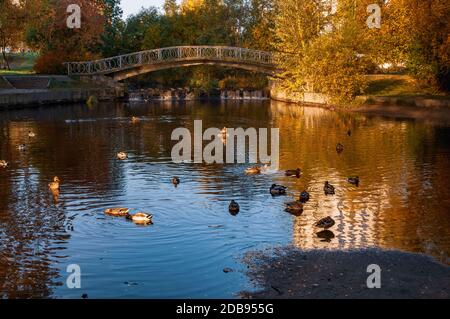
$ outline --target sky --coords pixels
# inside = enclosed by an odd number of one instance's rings
[[[147,7],[145,8],[152,6],[160,7],[164,4],[164,0],[121,0],[121,5],[124,13],[123,17],[125,18],[132,14],[139,12],[142,7]]]

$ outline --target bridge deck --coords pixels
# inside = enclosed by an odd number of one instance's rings
[[[137,68],[149,65],[169,64],[173,63],[175,67],[180,61],[193,62],[198,61],[206,63],[222,62],[231,63],[238,65],[248,65],[259,66],[266,69],[275,69],[273,54],[269,52],[234,47],[214,46],[179,46],[138,52],[94,61],[78,62],[71,62],[65,63],[67,69],[68,75],[87,75],[112,74],[126,70]]]

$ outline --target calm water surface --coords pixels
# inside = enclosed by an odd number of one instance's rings
[[[250,287],[240,260],[246,252],[276,246],[293,245],[300,248],[324,248],[337,249],[379,247],[426,253],[444,262],[449,262],[450,242],[450,128],[411,120],[397,120],[331,112],[322,109],[293,106],[272,102],[195,102],[186,104],[104,104],[90,109],[84,105],[0,112],[0,158],[10,162],[10,167],[0,170],[0,297],[38,297],[78,298],[85,292],[92,298],[152,298],[163,297],[220,298],[235,297],[237,292]],[[257,176],[245,176],[246,165],[223,165],[173,164],[170,157],[172,148],[171,133],[177,127],[193,128],[193,120],[202,119],[204,127],[280,127],[282,169],[301,167],[304,173],[300,179],[285,178],[282,172]],[[154,213],[154,226],[140,227],[121,219],[104,216],[103,209],[118,206],[130,207],[134,210]],[[285,202],[297,196],[304,189],[312,194],[301,218],[283,212]],[[316,220],[331,215],[338,223],[333,229],[335,237],[329,242],[318,238],[312,225]],[[79,264],[82,270],[82,290],[66,288],[68,264]],[[59,200],[56,204],[46,185],[57,174],[63,182]],[[273,198],[267,193],[272,182],[289,186],[289,196]],[[337,196],[325,197],[322,188],[326,179],[337,187]],[[242,213],[234,217],[227,212],[230,199],[239,201]],[[361,185],[357,188],[347,183],[346,177],[360,175]],[[129,159],[120,163],[114,155],[123,149],[129,153]],[[176,174],[183,183],[175,189],[169,180]],[[334,151],[338,141],[345,145],[344,153],[339,155]],[[129,124],[132,116],[142,117],[140,124]],[[22,143],[28,144],[28,150],[21,152],[15,148]],[[29,129],[37,133],[37,138],[28,138]],[[225,274],[223,268],[233,268],[236,272]],[[353,131],[352,137],[347,136],[348,129]]]

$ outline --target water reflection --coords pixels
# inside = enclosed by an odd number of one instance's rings
[[[231,297],[246,285],[246,278],[238,272],[223,274],[223,268],[241,268],[237,259],[247,251],[267,246],[293,244],[301,248],[353,248],[373,246],[428,253],[447,263],[450,245],[449,226],[450,191],[446,184],[450,177],[450,129],[420,122],[390,120],[347,113],[337,113],[318,108],[306,108],[273,102],[227,102],[158,103],[134,105],[102,104],[95,108],[76,106],[0,112],[0,158],[10,162],[8,169],[0,169],[0,297],[80,297],[83,292],[93,297],[199,297]],[[171,134],[175,128],[186,127],[192,130],[195,119],[203,119],[203,127],[281,127],[281,169],[302,168],[302,178],[288,178],[281,172],[252,176],[244,175],[245,165],[225,165],[173,164],[170,158],[173,145]],[[148,211],[154,215],[154,225],[142,228],[102,214],[105,207],[128,207],[135,211]],[[65,287],[65,267],[72,263],[80,264],[83,272],[83,291],[73,291]],[[296,217],[284,212],[284,203],[297,198],[304,189],[310,193],[310,201],[305,204],[303,215]],[[337,223],[333,228],[322,232],[313,226],[315,222],[330,215]],[[268,188],[274,183],[289,186],[287,197],[271,197]],[[54,176],[59,176],[63,182],[56,202],[47,186]],[[227,206],[232,198],[242,206],[238,216],[230,216]],[[326,180],[336,187],[336,196],[324,196],[323,185]],[[360,176],[359,188],[347,182],[349,176]],[[123,161],[116,161],[118,151],[127,151],[129,158]],[[175,188],[172,183],[172,176],[178,176],[182,182]],[[346,148],[342,154],[336,153],[337,142]],[[26,143],[27,149],[21,153],[16,147]],[[29,139],[28,131],[36,132],[37,136]],[[133,116],[140,117],[140,122],[131,122]]]

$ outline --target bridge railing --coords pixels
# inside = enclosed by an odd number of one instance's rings
[[[273,54],[268,52],[243,48],[216,46],[181,46],[179,47],[171,47],[138,52],[94,61],[78,62],[69,62],[65,63],[69,75],[89,75],[113,73],[118,71],[146,65],[167,63],[181,61],[197,60],[220,61],[243,63],[272,67],[274,64]]]

